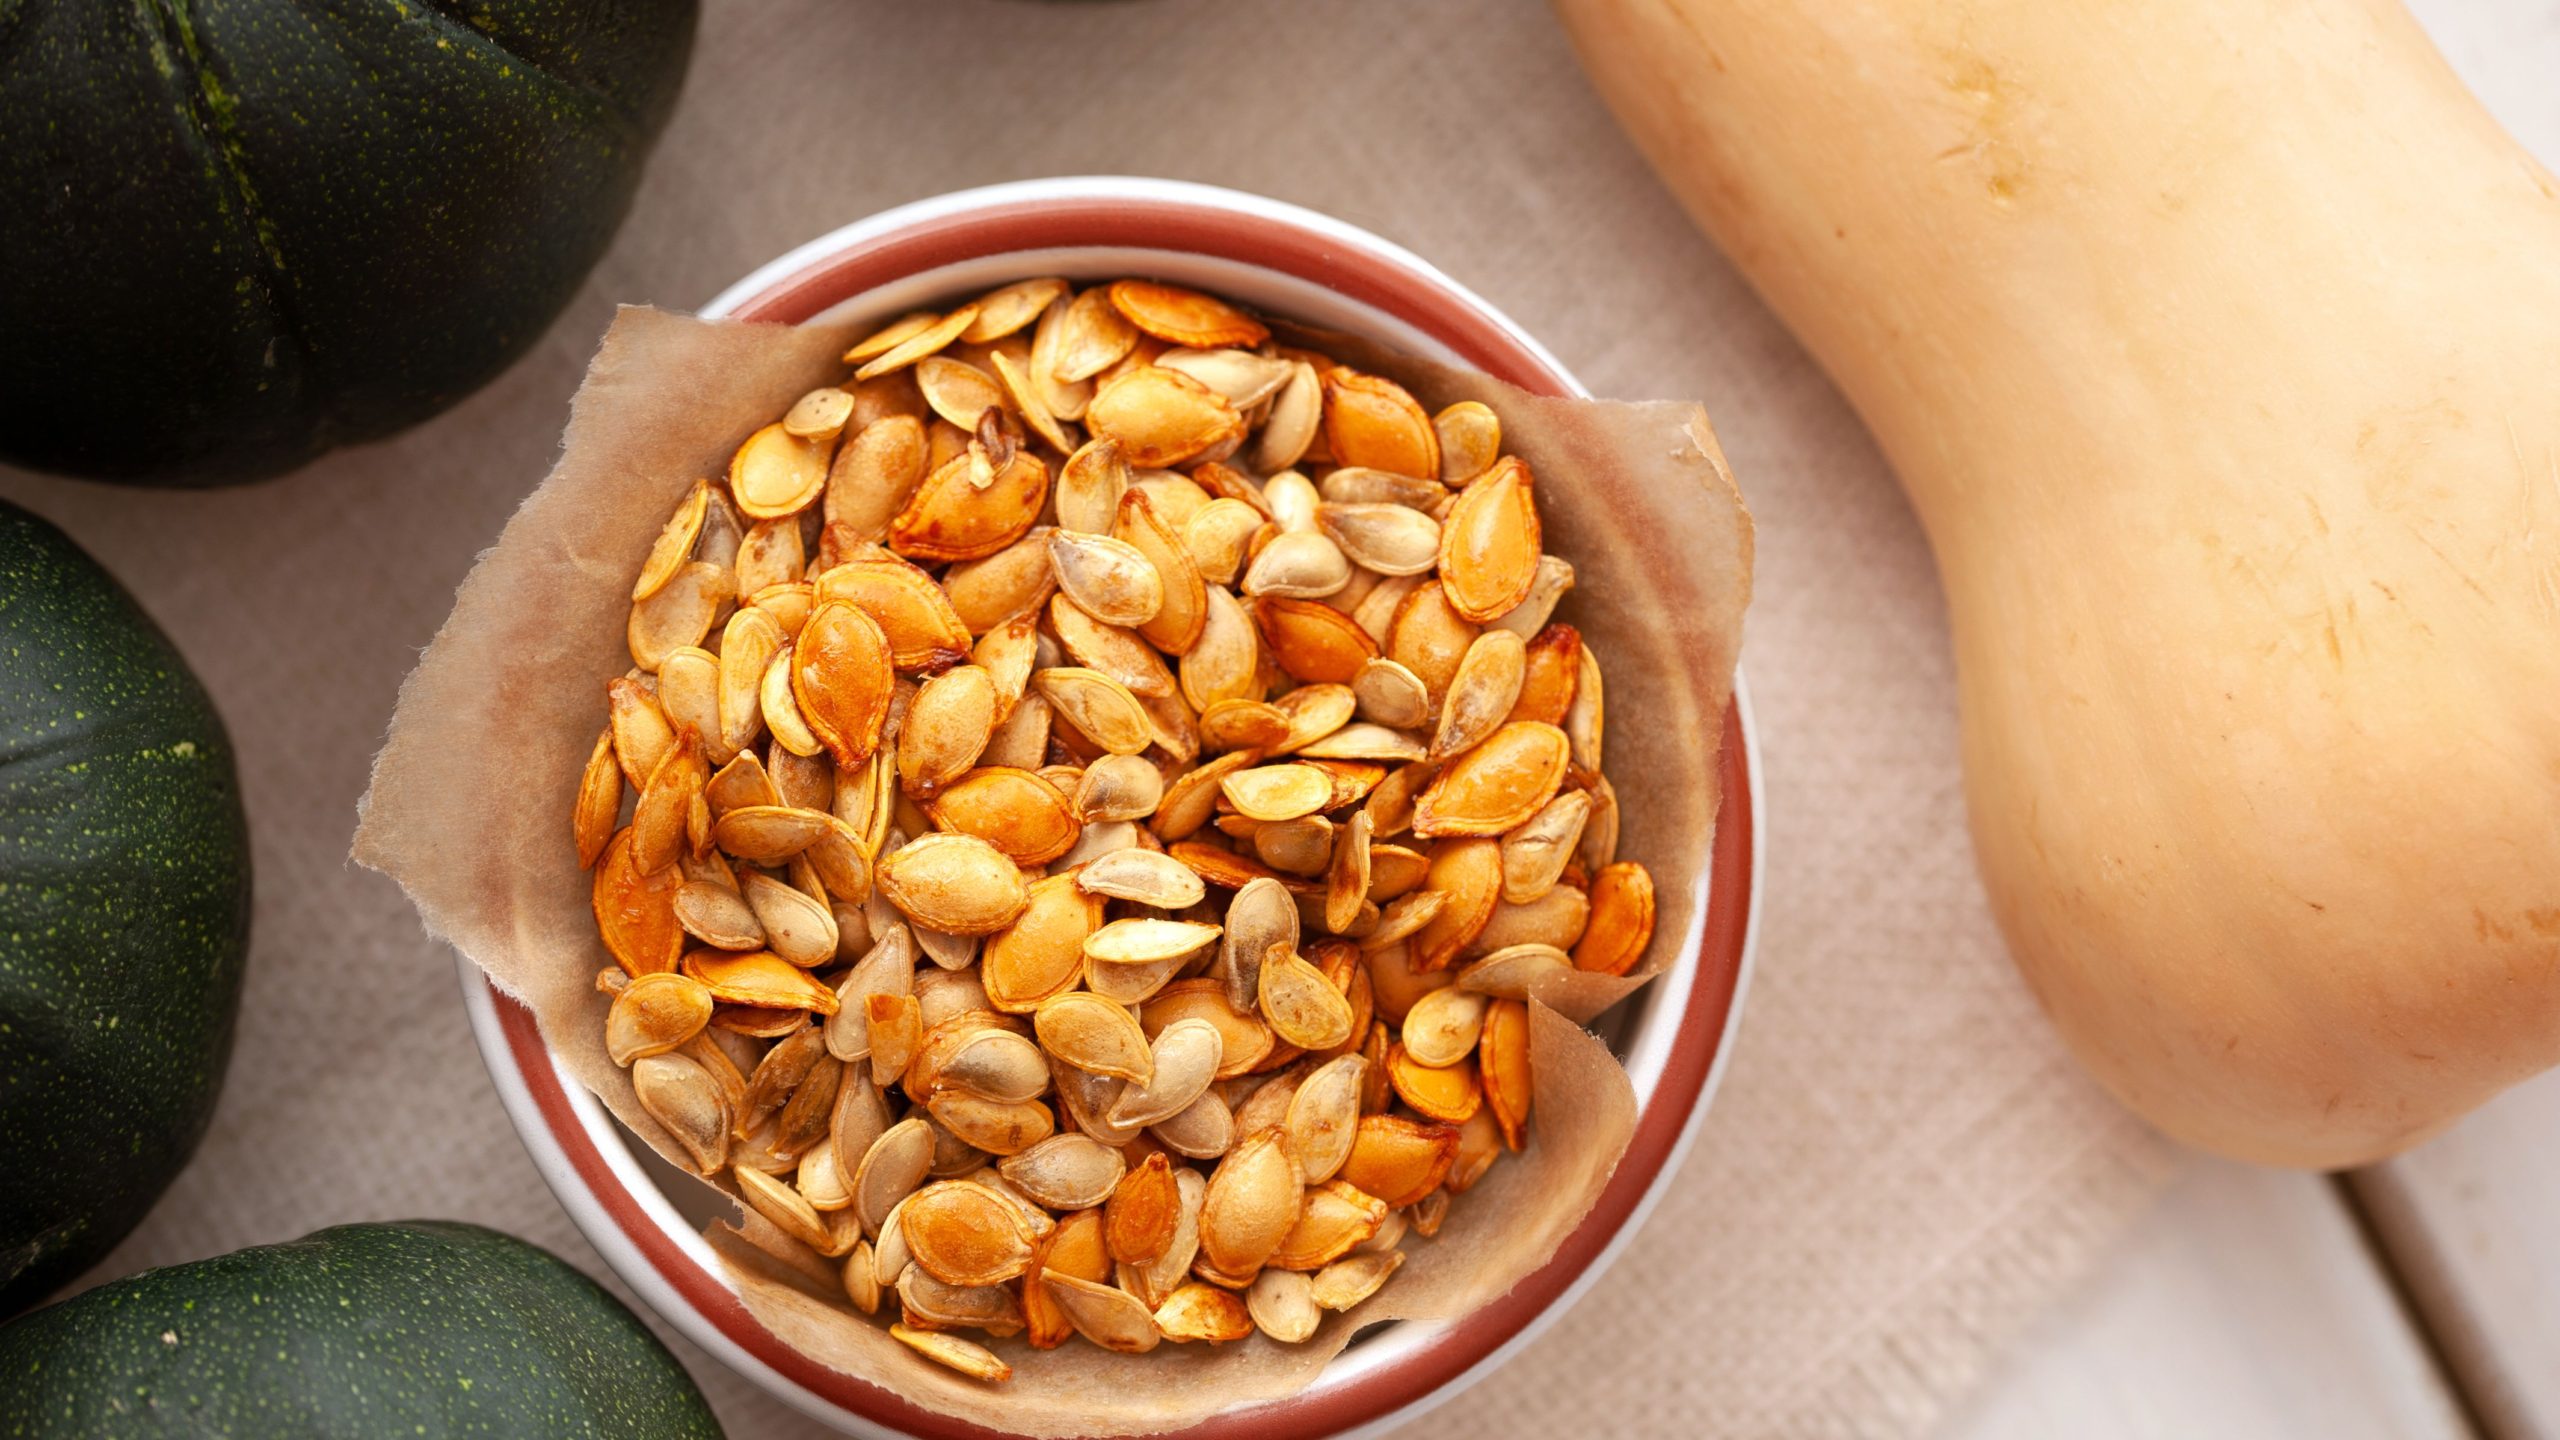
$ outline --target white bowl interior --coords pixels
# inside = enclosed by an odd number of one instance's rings
[[[1404,352],[1452,365],[1465,362],[1445,344],[1388,313],[1301,279],[1253,264],[1189,252],[1130,247],[1078,247],[1013,251],[921,271],[849,299],[816,317],[823,322],[879,321],[1038,274],[1085,280],[1137,273],[1227,294],[1275,315],[1362,336]],[[512,1079],[491,990],[466,957],[461,963],[473,1027],[517,1127],[565,1207],[617,1272],[687,1336],[804,1412],[849,1433],[895,1440],[896,1435],[804,1390],[736,1347],[668,1285],[601,1211],[549,1136],[520,1080]],[[1581,395],[1589,392],[1514,323],[1416,256],[1326,217],[1212,187],[1124,181],[1048,181],[965,193],[887,213],[811,243],[737,283],[702,310],[715,317],[812,261],[927,212],[949,213],[1031,195],[1147,193],[1317,228],[1464,300],[1552,365]],[[711,1220],[735,1213],[727,1197],[665,1162],[622,1127],[593,1095],[562,1071],[561,1079],[580,1124],[654,1225],[715,1277],[725,1272],[700,1233]],[[1677,1143],[1634,1213],[1574,1285],[1521,1334],[1461,1376],[1356,1434],[1382,1433],[1462,1389],[1525,1344],[1580,1297],[1638,1230],[1686,1154],[1728,1059],[1756,947],[1761,844],[1757,846],[1740,976],[1713,1067]],[[1696,983],[1695,967],[1682,964],[1631,996],[1592,1027],[1624,1064],[1641,1112],[1651,1105],[1680,1036],[1678,1023]],[[1443,1326],[1399,1321],[1365,1330],[1318,1378],[1316,1392],[1347,1384],[1408,1354]],[[1678,954],[1697,952],[1708,912],[1708,878],[1702,873]],[[1735,676],[1755,805],[1760,791],[1758,757],[1748,700]],[[1575,599],[1569,593],[1558,613],[1570,617]]]

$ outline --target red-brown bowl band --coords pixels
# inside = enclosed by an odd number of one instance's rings
[[[1685,1013],[1674,1019],[1680,1033],[1621,1161],[1593,1208],[1548,1262],[1504,1296],[1456,1322],[1395,1361],[1345,1384],[1300,1394],[1163,1435],[1228,1440],[1316,1440],[1367,1425],[1441,1389],[1516,1337],[1576,1282],[1625,1226],[1674,1152],[1713,1067],[1737,993],[1753,899],[1756,804],[1739,710],[1727,708],[1720,763],[1723,794],[1710,863],[1709,903],[1697,952],[1679,960],[1697,970]],[[866,291],[926,270],[1000,253],[1078,247],[1122,247],[1193,252],[1251,264],[1314,283],[1397,318],[1444,343],[1466,364],[1535,393],[1566,396],[1576,389],[1552,364],[1458,294],[1424,282],[1321,233],[1254,216],[1160,200],[1055,198],[1014,202],[924,218],[790,275],[730,307],[736,318],[797,323]],[[512,1059],[553,1139],[606,1215],[671,1288],[728,1340],[788,1381],[862,1419],[927,1440],[1013,1440],[1010,1435],[921,1408],[891,1389],[823,1366],[772,1336],[724,1283],[657,1227],[620,1183],[575,1112],[528,1009],[499,994],[495,1010]]]

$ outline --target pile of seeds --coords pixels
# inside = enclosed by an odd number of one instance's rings
[[[1399,384],[1274,341],[1261,321],[1216,297],[1137,279],[1078,289],[1046,278],[893,323],[846,354],[855,371],[744,439],[723,482],[696,482],[641,563],[627,630],[634,670],[605,684],[609,715],[575,797],[575,839],[607,950],[607,1046],[646,1108],[692,1159],[795,1240],[841,1263],[845,1294],[866,1314],[895,1297],[898,1339],[961,1372],[1000,1381],[1011,1368],[960,1329],[1052,1348],[1076,1336],[1120,1352],[1265,1335],[1294,1344],[1376,1292],[1502,1153],[1525,1143],[1532,1095],[1526,995],[1542,973],[1636,967],[1654,928],[1651,877],[1616,854],[1618,805],[1602,770],[1602,670],[1573,627],[1548,620],[1573,571],[1543,550],[1532,476],[1481,403],[1429,413]]]

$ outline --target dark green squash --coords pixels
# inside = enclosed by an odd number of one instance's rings
[[[542,1250],[492,1230],[452,1221],[334,1226],[299,1240],[140,1273],[0,1327],[0,1426],[6,1433],[103,1439],[177,1434],[334,1440],[392,1437],[642,1437],[671,1440],[721,1436],[721,1427],[682,1366],[631,1312],[596,1283]]]
[[[496,375],[536,340],[601,253],[628,208],[645,155],[668,116],[692,46],[693,0],[0,0],[0,350],[0,460],[96,478],[191,487],[262,478],[297,466],[333,446],[380,437],[442,410]]]
[[[114,579],[50,524],[0,501],[0,1317],[33,1303],[103,1255],[137,1223],[193,1152],[214,1107],[231,1046],[250,920],[249,842],[229,740],[210,701],[175,649]]]

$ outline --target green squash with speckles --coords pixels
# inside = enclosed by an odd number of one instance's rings
[[[381,1440],[385,1437],[682,1440],[723,1435],[706,1401],[677,1360],[626,1307],[590,1279],[543,1250],[492,1230],[453,1221],[334,1226],[295,1241],[144,1272],[0,1326],[0,1437],[292,1436],[294,1440]]]
[[[672,109],[692,48],[697,0],[0,0],[0,436],[0,458],[39,469],[140,484],[200,487],[274,476],[339,445],[382,437],[445,409],[498,374],[537,340],[600,256],[629,208],[645,158]]]
[[[0,501],[0,1318],[36,1302],[100,1257],[135,1226],[189,1158],[209,1120],[230,1052],[251,914],[248,836],[230,744],[216,710],[180,655],[119,584],[51,524]]]

